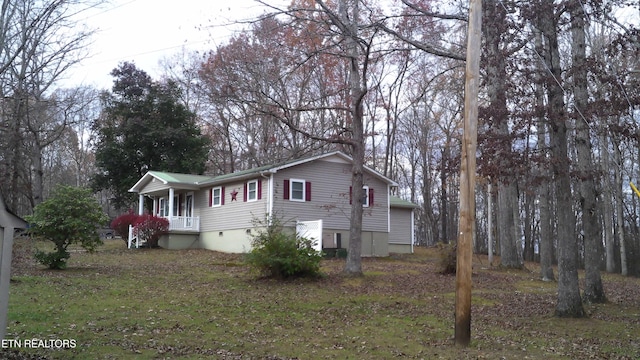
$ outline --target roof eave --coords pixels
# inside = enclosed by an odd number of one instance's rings
[[[270,169],[263,170],[249,173],[242,174],[237,176],[233,176],[227,177],[223,179],[218,180],[214,179],[200,183],[199,185],[202,187],[214,186],[236,181],[254,179],[259,176],[263,177],[267,174],[272,174],[277,171]]]
[[[139,187],[150,177],[157,179],[166,185],[168,182],[155,175],[150,171],[148,171],[141,179],[136,182],[133,187],[128,190],[128,192],[138,193],[140,192]]]

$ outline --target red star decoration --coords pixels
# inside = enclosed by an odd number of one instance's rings
[[[235,188],[232,193],[231,191],[231,200],[233,201],[237,201],[237,198],[238,192]]]

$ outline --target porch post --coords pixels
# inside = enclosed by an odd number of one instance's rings
[[[144,211],[144,196],[143,194],[139,194],[138,214],[139,215],[143,215]]]
[[[172,219],[175,214],[173,213],[174,201],[174,190],[173,188],[169,188],[169,206],[168,213],[169,221],[169,225],[171,228],[171,223]]]
[[[158,208],[158,201],[156,197],[154,195],[153,200],[152,215],[155,216],[159,215],[158,214],[157,210]]]

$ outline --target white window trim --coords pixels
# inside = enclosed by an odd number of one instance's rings
[[[168,211],[169,207],[168,202],[168,198],[166,197],[161,197],[159,200],[159,207],[158,216],[163,217],[167,217],[168,215]]]
[[[258,200],[258,180],[247,181],[247,202],[253,202]],[[252,183],[255,184],[255,188],[254,193],[255,194],[254,198],[251,198],[251,193],[250,186]]]
[[[305,202],[307,197],[306,190],[306,181],[302,179],[289,179],[289,201]],[[297,199],[293,197],[293,184],[294,182],[298,183],[302,183],[302,199]]]
[[[370,206],[369,201],[369,186],[364,185],[363,188],[364,194],[362,204],[364,208],[368,208]]]
[[[185,194],[185,199],[184,201],[185,207],[184,209],[185,217],[187,213],[190,213],[192,218],[195,210],[195,196],[194,192],[189,192]],[[191,197],[191,205],[189,208],[189,203],[188,198]]]
[[[222,187],[215,187],[213,188],[212,189],[212,203],[211,207],[218,207],[222,206]],[[218,202],[216,205],[216,198],[215,194],[216,190],[219,191],[218,198]]]
[[[181,205],[179,202],[179,195],[175,194],[173,198],[174,198],[173,205],[173,217],[175,217],[179,216]],[[167,215],[168,217],[168,214]]]

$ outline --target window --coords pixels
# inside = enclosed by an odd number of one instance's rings
[[[211,200],[211,206],[214,207],[221,206],[222,204],[222,189],[221,187],[217,187],[212,189]]]
[[[180,195],[176,195],[178,196],[174,196],[173,208],[173,212],[172,215],[175,216],[181,216],[181,199]]]
[[[305,201],[305,181],[303,180],[291,179],[290,182],[290,200],[295,201]]]
[[[167,198],[161,198],[160,197],[159,202],[158,216],[163,217],[169,216],[168,215],[169,211],[169,207],[168,203]]]
[[[186,194],[185,203],[185,223],[186,227],[190,227],[189,228],[193,226],[193,208],[194,204],[193,199],[194,199],[194,195],[191,191],[190,193]]]
[[[222,187],[217,187],[209,189],[209,206],[212,207],[216,207],[221,206],[225,204],[225,190],[224,186]]]
[[[246,183],[246,191],[245,193],[246,201],[256,201],[258,198],[258,182],[257,180],[253,180]]]
[[[311,183],[307,181],[299,179],[285,179],[283,185],[283,200],[300,201],[311,201]]]
[[[369,207],[369,190],[370,190],[368,186],[363,186],[363,197],[362,201],[363,207]]]
[[[363,186],[363,196],[362,201],[363,207],[368,207],[373,206],[374,202],[374,190],[373,188],[369,188],[369,186]],[[352,204],[352,199],[353,195],[352,187],[350,187],[349,190],[349,204]]]

